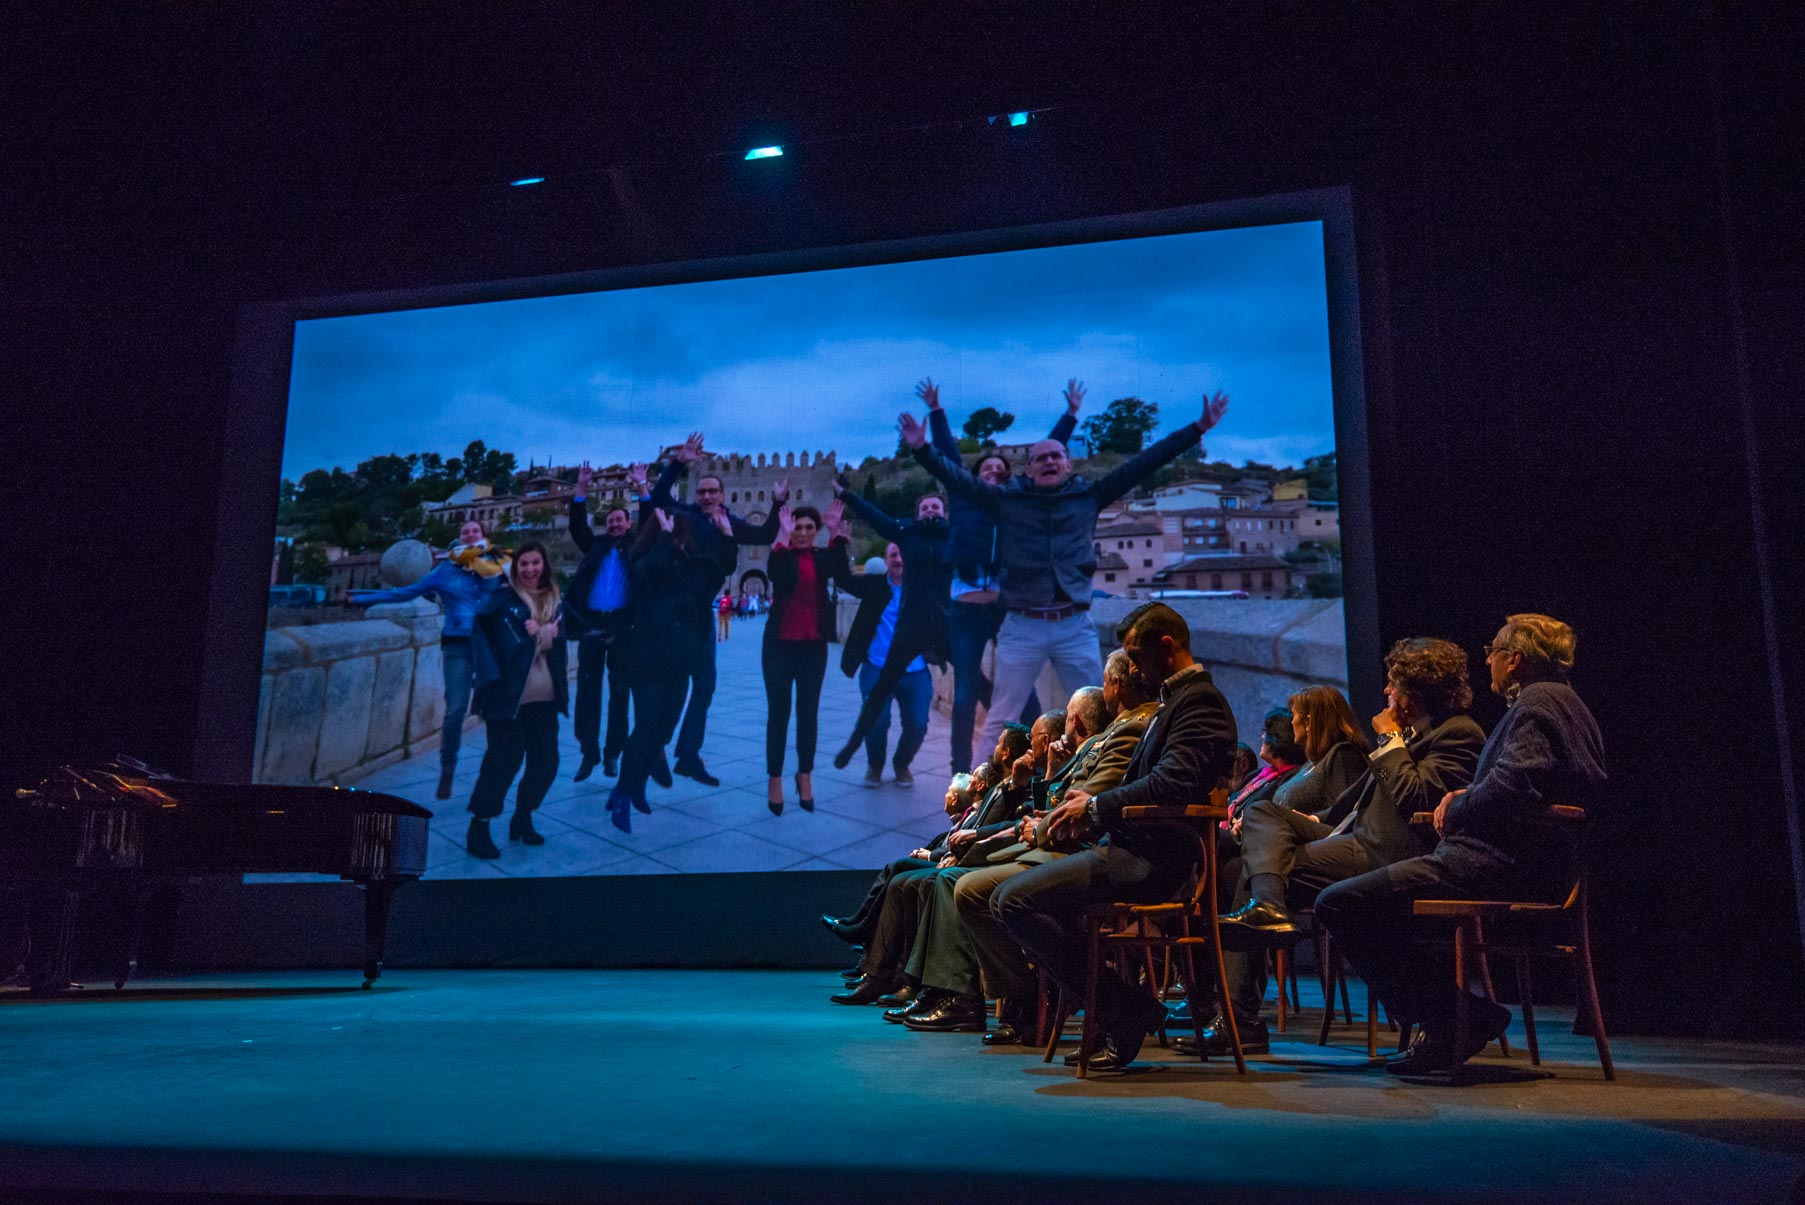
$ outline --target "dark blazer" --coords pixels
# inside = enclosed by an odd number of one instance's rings
[[[1577,846],[1574,826],[1551,819],[1549,804],[1587,807],[1607,778],[1600,731],[1590,711],[1571,687],[1559,682],[1537,682],[1523,688],[1483,748],[1470,789],[1450,804],[1445,820],[1449,831],[1437,848],[1437,856],[1465,881],[1468,876],[1504,876],[1532,891],[1552,895],[1570,888],[1577,870]]]
[[[850,575],[846,541],[836,538],[825,548],[810,548],[799,551],[786,548],[773,548],[767,566],[772,588],[772,606],[766,620],[763,642],[767,647],[779,640],[778,632],[789,607],[796,602],[799,557],[808,556],[814,560],[815,578],[821,590],[816,600],[818,629],[824,640],[833,640],[836,627],[836,609],[827,587],[830,582],[842,582]]]
[[[960,498],[949,498],[949,537],[943,553],[958,574],[967,581],[975,584],[983,574],[996,572],[997,540],[995,520],[985,511]],[[943,409],[930,410],[928,422],[932,444],[951,462],[963,464],[963,454]],[[1047,438],[1066,444],[1075,429],[1077,419],[1068,412],[1059,416]]]
[[[1227,703],[1207,672],[1200,666],[1166,692],[1137,745],[1120,785],[1093,797],[1094,816],[1114,844],[1171,870],[1182,860],[1188,864],[1195,852],[1190,842],[1175,842],[1170,829],[1129,826],[1120,819],[1123,808],[1138,806],[1184,806],[1207,803],[1211,793],[1232,771],[1237,743],[1236,723]]]
[[[473,625],[472,655],[476,711],[487,720],[512,720],[518,713],[519,701],[537,654],[535,638],[526,631],[525,624],[532,616],[531,608],[514,589],[504,586],[490,595],[479,610]],[[568,666],[566,641],[554,640],[546,651],[547,665],[553,684],[555,702],[560,713],[568,713]]]
[[[570,503],[568,529],[572,541],[583,554],[565,597],[565,613],[568,621],[565,639],[577,639],[595,632],[605,631],[619,636],[627,626],[628,614],[624,609],[605,618],[592,614],[588,608],[588,599],[599,568],[610,552],[618,551],[627,556],[634,538],[633,530],[618,539],[595,531],[590,524],[586,501],[573,497]],[[642,504],[636,523],[645,521],[647,511]]]
[[[928,442],[912,453],[916,461],[945,484],[950,494],[990,514],[996,520],[1002,601],[1010,608],[1049,608],[1062,601],[1089,604],[1096,558],[1093,536],[1099,511],[1199,442],[1200,436],[1195,424],[1187,424],[1094,482],[1075,474],[1055,489],[1039,489],[1023,475],[1000,487],[983,483]]]
[[[946,660],[946,635],[952,568],[943,555],[950,529],[944,520],[899,520],[848,489],[839,496],[850,512],[871,527],[880,537],[898,545],[904,564],[903,597],[899,608],[898,627],[929,633],[929,659]]]
[[[856,676],[865,661],[882,615],[894,594],[886,574],[855,574],[848,573],[839,580],[840,587],[860,600],[843,647],[841,666],[843,673],[849,677]]]
[[[702,562],[716,566],[718,571],[700,592],[710,603],[737,564],[737,547],[744,545],[769,545],[776,537],[780,528],[778,505],[774,500],[764,523],[753,524],[729,512],[731,537],[724,535],[691,503],[676,500],[672,492],[675,482],[686,474],[687,466],[681,461],[674,460],[661,470],[649,500],[649,507],[665,510],[667,514],[682,514],[690,518],[695,552]]]
[[[1457,714],[1413,736],[1402,748],[1395,748],[1371,761],[1367,772],[1337,799],[1321,820],[1337,828],[1352,814],[1351,833],[1379,864],[1389,864],[1429,852],[1426,844],[1409,826],[1414,812],[1434,810],[1445,793],[1470,784],[1486,735],[1471,717]]]

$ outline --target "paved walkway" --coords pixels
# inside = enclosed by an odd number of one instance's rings
[[[828,869],[872,869],[907,852],[946,828],[942,800],[951,765],[946,716],[931,714],[927,741],[914,762],[915,787],[895,787],[887,763],[882,787],[866,788],[862,756],[842,771],[834,771],[830,760],[851,729],[860,702],[856,682],[838,671],[839,645],[832,645],[820,713],[820,745],[814,777],[816,811],[807,814],[796,806],[794,732],[786,759],[786,809],[779,817],[767,809],[763,745],[767,711],[759,658],[764,619],[735,620],[730,641],[718,645],[718,679],[702,756],[722,785],[712,789],[678,776],[671,790],[648,785],[651,815],[634,814],[631,835],[612,828],[604,806],[612,783],[599,769],[583,784],[570,781],[581,760],[569,718],[562,718],[559,777],[534,819],[547,844],[534,848],[506,842],[506,814],[491,825],[503,855],[495,862],[472,858],[463,846],[469,816],[464,810],[487,739],[480,725],[464,737],[452,800],[433,800],[438,770],[436,751],[398,764],[357,782],[359,788],[400,795],[433,810],[427,874],[429,879]],[[901,727],[892,710],[891,747]]]

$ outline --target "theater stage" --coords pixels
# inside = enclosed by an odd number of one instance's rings
[[[125,993],[51,1002],[0,996],[0,1197],[59,1201],[132,1189],[189,1201],[205,1194],[519,1200],[849,1200],[1118,1199],[1132,1193],[1219,1200],[1795,1200],[1805,1163],[1805,1047],[1622,1039],[1615,1044],[1620,1081],[1603,1083],[1590,1042],[1567,1033],[1571,1014],[1549,1008],[1541,1032],[1550,1078],[1531,1078],[1525,1056],[1481,1059],[1482,1082],[1458,1088],[1401,1082],[1364,1066],[1362,1027],[1337,1028],[1338,1051],[1314,1046],[1314,1009],[1240,1080],[1229,1065],[1183,1062],[1150,1048],[1145,1071],[1083,1082],[1020,1048],[986,1052],[972,1035],[918,1035],[882,1022],[877,1011],[827,1005],[836,977],[825,972],[400,971],[364,993],[350,971],[147,980]]]

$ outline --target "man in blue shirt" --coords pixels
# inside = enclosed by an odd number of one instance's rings
[[[861,600],[843,648],[842,669],[848,676],[858,675],[862,698],[871,695],[896,634],[903,593],[904,571],[903,554],[896,543],[887,545],[882,575],[869,572],[844,582],[847,589]],[[934,688],[925,659],[918,655],[906,665],[893,695],[902,716],[902,733],[892,762],[897,786],[913,787],[910,763],[925,738]],[[873,788],[881,784],[891,713],[887,704],[863,734],[868,763],[864,785]]]
[[[577,642],[578,666],[573,726],[583,755],[573,780],[582,782],[605,760],[604,774],[615,777],[628,734],[628,694],[621,662],[631,621],[628,546],[635,524],[625,506],[612,507],[604,515],[602,535],[598,536],[589,525],[587,500],[593,472],[586,460],[578,471],[577,491],[570,504],[569,534],[583,555],[566,600],[567,634]],[[647,494],[647,466],[635,463],[628,472],[635,496],[642,504]],[[609,699],[606,743],[601,741],[601,715],[604,672],[607,678]]]

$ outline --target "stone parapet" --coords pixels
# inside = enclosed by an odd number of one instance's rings
[[[347,784],[399,759],[436,748],[443,722],[444,696],[439,639],[442,624],[436,607],[423,600],[368,608],[367,618],[267,631],[263,659],[254,779],[262,783]]]

